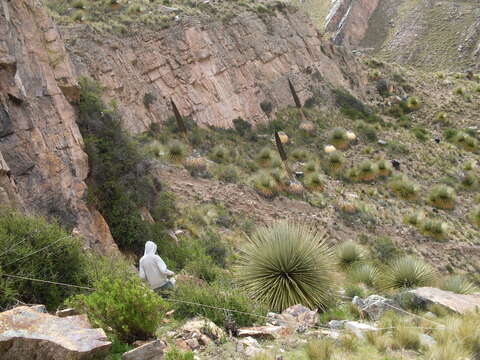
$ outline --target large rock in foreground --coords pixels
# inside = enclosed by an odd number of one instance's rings
[[[0,359],[5,360],[25,360],[29,359],[56,360],[81,360],[105,357],[111,345],[102,329],[93,329],[85,316],[71,316],[62,318],[54,316],[44,312],[44,307],[31,307],[21,306],[0,314]]]
[[[423,287],[408,292],[413,295],[416,302],[427,304],[437,304],[457,313],[462,314],[476,309],[480,309],[480,294],[466,295],[457,294],[452,292],[430,287]]]

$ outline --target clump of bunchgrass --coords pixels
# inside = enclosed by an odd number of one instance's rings
[[[255,176],[252,180],[253,188],[262,196],[266,198],[270,198],[274,197],[277,193],[277,185],[275,181],[271,175],[265,172],[261,172]]]
[[[311,173],[313,174],[308,174],[305,179],[304,183],[307,189],[311,191],[317,192],[321,192],[324,190],[325,182],[324,180],[319,173]]]
[[[403,175],[398,175],[393,178],[389,185],[392,192],[398,196],[406,200],[416,200],[418,196],[419,190],[419,186],[405,176]]]
[[[308,342],[305,348],[305,352],[309,360],[329,360],[333,357],[335,350],[334,342],[332,340],[325,338],[319,339],[312,340]]]
[[[420,224],[419,228],[421,233],[427,236],[429,236],[437,240],[442,240],[446,238],[449,232],[449,228],[447,224],[441,220],[427,219]]]
[[[306,162],[308,159],[309,155],[307,151],[305,149],[297,148],[292,151],[290,155],[291,158],[299,162]]]
[[[480,206],[475,206],[471,212],[470,216],[472,223],[476,226],[480,228]]]
[[[467,190],[474,190],[478,188],[479,184],[479,180],[477,176],[472,172],[467,172],[462,179],[461,182],[462,187]]]
[[[333,174],[338,173],[343,167],[346,161],[345,157],[342,153],[338,151],[333,151],[335,152],[330,153],[326,156],[325,163],[324,161],[326,171]]]
[[[359,165],[358,170],[358,179],[361,181],[371,181],[375,180],[378,175],[378,168],[376,164],[369,160],[365,160]]]
[[[256,159],[258,164],[263,167],[271,167],[274,159],[274,155],[273,151],[269,148],[265,146],[259,153]]]
[[[338,149],[339,149],[343,150],[348,148],[350,140],[349,139],[348,134],[346,130],[342,128],[335,128],[330,135],[329,139],[329,143],[336,147]]]
[[[455,208],[456,198],[455,190],[449,186],[440,184],[442,185],[437,185],[433,187],[429,194],[428,199],[428,203],[433,206],[440,209],[450,210]]]
[[[311,160],[307,162],[303,168],[304,172],[307,173],[314,173],[318,170],[318,166],[317,161],[313,160]]]
[[[392,340],[393,338],[392,347],[394,349],[399,349],[416,350],[416,351],[420,350],[421,346],[420,334],[419,330],[406,323],[402,323],[393,329]]]
[[[377,165],[378,171],[378,175],[382,177],[388,177],[392,175],[393,169],[393,168],[390,162],[384,159],[378,161]]]
[[[305,225],[296,224],[285,222],[279,222],[267,227],[260,227],[252,236],[242,250],[236,270],[236,276],[240,286],[252,299],[265,304],[274,311],[280,312],[292,305],[301,304],[311,308],[326,309],[331,305],[334,297],[334,285],[332,281],[334,261],[332,253],[325,243],[324,238],[311,228]]]
[[[407,99],[407,103],[406,104],[407,108],[411,111],[415,111],[415,110],[419,109],[421,104],[419,99],[417,97],[413,96]]]
[[[222,164],[227,163],[230,161],[230,156],[229,152],[226,147],[222,145],[217,145],[219,146],[214,147],[211,152],[210,155],[210,159],[215,162]]]

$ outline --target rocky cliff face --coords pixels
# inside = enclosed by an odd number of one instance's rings
[[[325,20],[325,30],[328,32],[333,33],[332,39],[334,43],[339,45],[341,44],[346,45],[357,46],[364,38],[369,26],[369,22],[370,18],[378,6],[379,0],[333,0],[330,11]]]
[[[107,97],[117,99],[126,127],[133,132],[145,131],[152,122],[161,122],[172,116],[168,100],[173,97],[183,116],[189,115],[199,124],[227,127],[232,126],[232,120],[239,117],[253,123],[265,121],[266,117],[260,107],[262,101],[271,102],[275,108],[293,104],[286,79],[290,76],[303,102],[315,92],[325,93],[328,86],[343,86],[361,94],[363,82],[356,60],[343,49],[322,41],[317,31],[305,15],[294,10],[285,9],[272,15],[258,14],[251,12],[241,13],[227,23],[210,19],[184,20],[169,28],[156,32],[146,30],[127,37],[115,37],[111,35],[95,33],[85,27],[70,27],[61,29],[77,73],[93,77],[107,87]],[[148,107],[143,104],[146,93],[157,99]]]
[[[76,124],[74,110],[69,102],[79,95],[75,74],[57,29],[46,14],[40,2],[35,0],[23,0],[9,1],[3,0],[0,9],[0,199],[2,205],[13,206],[29,212],[33,212],[60,219],[63,224],[82,235],[86,240],[86,246],[106,252],[116,248],[107,226],[99,213],[87,207],[84,200],[86,188],[84,181],[88,174],[88,158],[82,149],[83,141]]]

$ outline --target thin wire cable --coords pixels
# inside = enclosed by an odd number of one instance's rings
[[[19,279],[32,281],[37,282],[46,283],[50,284],[63,286],[76,288],[94,291],[95,289],[90,287],[82,286],[75,285],[71,284],[57,282],[45,280],[37,279],[26,277],[15,275],[6,274],[2,273],[0,276],[2,276]]]
[[[222,311],[239,313],[242,314],[255,316],[260,318],[269,319],[269,317],[263,315],[247,312],[204,304],[183,300],[171,298],[166,298],[165,301],[184,303],[197,306],[214,309]],[[95,291],[97,289],[91,287],[81,286],[51,281],[38,279],[7,274],[0,274],[0,276],[15,278],[32,281],[70,287],[83,289],[91,291]],[[437,325],[441,328],[445,328],[445,325],[428,319],[394,306],[384,303],[388,306],[400,311],[420,318],[431,322]],[[407,327],[407,328],[428,329],[433,330],[437,330],[440,328],[423,327],[417,326]],[[336,331],[341,331],[345,329],[333,329],[327,326],[317,325],[318,328],[321,328]],[[394,327],[386,327],[384,328],[376,328],[371,331],[386,330],[391,330],[396,328]],[[378,303],[380,300],[371,304],[364,308],[365,309]]]
[[[7,267],[25,259],[42,251],[67,238],[69,237],[62,237],[44,247],[29,254],[19,259],[16,259],[16,260],[5,265],[2,267]]]

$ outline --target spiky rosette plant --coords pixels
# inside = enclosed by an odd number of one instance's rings
[[[328,172],[332,173],[336,173],[340,171],[344,165],[346,160],[345,159],[344,155],[340,152],[339,151],[335,151],[327,155],[325,162],[325,168]]]
[[[378,267],[372,264],[366,263],[358,264],[353,267],[348,274],[350,279],[354,282],[363,284],[369,287],[374,288],[378,287],[381,282],[381,273]]]
[[[361,163],[358,168],[358,176],[359,180],[364,181],[373,181],[378,175],[378,169],[376,165],[376,164],[369,160],[366,160]]]
[[[338,265],[343,269],[346,269],[350,267],[354,264],[360,262],[363,258],[364,254],[360,246],[352,241],[347,241],[338,245],[336,249],[336,256]]]
[[[319,192],[323,191],[324,189],[325,182],[323,178],[317,173],[313,173],[306,176],[304,183],[307,188],[308,189],[312,191]]]
[[[324,310],[334,303],[335,293],[332,279],[334,265],[333,254],[324,242],[324,237],[305,225],[296,224],[285,222],[279,222],[270,226],[259,228],[249,240],[242,250],[236,269],[236,277],[240,286],[252,299],[265,304],[273,311],[280,312],[292,305],[301,304],[310,308],[319,308]]]
[[[278,190],[277,184],[270,174],[264,173],[262,172],[253,178],[252,182],[253,184],[253,188],[261,195],[267,198],[272,198],[277,194]]]
[[[434,283],[436,275],[436,272],[429,265],[418,259],[409,256],[405,256],[396,260],[390,264],[385,273],[383,281],[385,288],[399,289],[402,288],[413,288],[430,285]]]
[[[442,185],[437,185],[433,187],[428,197],[428,202],[433,206],[440,209],[450,210],[455,208],[456,196],[454,189],[446,185],[440,184]]]
[[[410,180],[405,176],[400,175],[393,178],[390,183],[390,187],[391,191],[395,193],[398,196],[406,200],[415,200],[418,196],[419,188],[417,184]]]
[[[392,166],[390,162],[384,159],[381,159],[377,164],[378,171],[378,175],[382,177],[388,177],[392,175],[393,170]]]
[[[256,158],[258,164],[263,167],[269,167],[271,166],[274,159],[274,155],[273,151],[269,148],[265,146],[259,153]]]
[[[440,288],[444,290],[449,291],[460,294],[473,294],[479,290],[474,284],[463,276],[455,275],[456,276],[451,276],[444,279],[440,287]]]
[[[332,132],[329,138],[329,143],[333,145],[338,149],[342,149],[343,150],[348,148],[350,140],[348,134],[346,130],[342,128],[335,128]]]
[[[179,141],[175,140],[173,141],[172,141],[168,144],[167,149],[166,155],[169,161],[176,163],[181,163],[185,158],[187,154],[187,147],[182,143]]]

